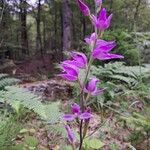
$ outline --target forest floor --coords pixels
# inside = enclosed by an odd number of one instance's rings
[[[64,111],[72,101],[73,95],[72,96],[73,91],[73,87],[72,83],[63,80],[53,75],[56,73],[54,67],[50,61],[50,57],[46,56],[48,58],[43,61],[39,59],[22,62],[18,64],[11,62],[11,66],[5,68],[0,72],[11,74],[16,77],[20,78],[23,82],[18,86],[25,88],[34,93],[42,97],[43,101],[50,102],[60,101]],[[119,120],[119,116],[116,112],[106,109],[105,115],[102,120],[101,113],[94,111],[94,117],[91,122],[89,129],[89,134],[92,134],[97,137],[101,137],[101,140],[104,144],[103,150],[136,150],[132,146],[130,142],[130,137],[134,131],[123,121]],[[27,132],[24,134],[20,133],[16,139],[16,143],[23,143],[26,135],[34,136],[38,140],[38,150],[61,150],[61,145],[68,142],[60,134],[52,132],[46,129],[50,127],[48,127],[41,122],[35,115],[34,115],[29,117],[31,118],[26,122],[25,126],[26,130],[23,132]],[[142,141],[138,146],[136,146],[137,150],[146,150],[142,147],[145,145],[146,141]],[[137,106],[136,109],[142,109]],[[119,105],[118,101],[115,106]]]
[[[102,122],[101,114],[97,112],[94,112],[94,117],[91,121],[91,123],[89,127],[89,135],[92,134],[97,137],[101,137],[103,139],[101,139],[104,144],[103,150],[130,150],[134,149],[129,141],[130,135],[134,132],[125,122],[118,119],[118,114],[115,112],[108,110],[106,110],[106,112],[105,116]],[[71,83],[55,77],[48,80],[34,82],[21,84],[20,87],[26,88],[32,92],[38,95],[43,97],[43,101],[60,101],[62,106],[63,110],[67,110],[68,106],[72,101],[72,94],[73,86]],[[29,133],[37,138],[39,142],[38,146],[39,150],[61,150],[60,148],[61,146],[66,140],[58,134],[47,130],[47,126],[43,125],[36,117],[27,122],[26,126],[28,129]],[[138,146],[141,147],[136,149],[139,150],[146,150],[140,146],[142,145]],[[16,141],[18,142],[19,141],[20,143],[20,139]],[[144,145],[145,141],[141,144]],[[22,140],[24,138],[21,138],[21,142]],[[78,130],[77,127],[76,130]]]

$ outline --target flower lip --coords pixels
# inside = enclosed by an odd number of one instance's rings
[[[64,121],[73,121],[75,119],[75,115],[71,114],[64,114],[66,115],[62,115],[64,116],[62,117]]]
[[[97,87],[97,83],[100,82],[98,79],[94,78],[90,80],[86,85],[84,89],[85,94],[86,93],[89,93],[90,95],[95,96],[103,93],[105,89],[98,89]]]
[[[96,88],[96,84],[100,81],[98,79],[94,78],[90,80],[86,87],[86,89],[90,92],[94,92]]]
[[[83,113],[78,117],[82,120],[84,120],[91,119],[93,116],[91,113],[85,112]]]
[[[71,105],[71,109],[73,114],[78,115],[81,113],[80,106],[77,104],[75,103]]]

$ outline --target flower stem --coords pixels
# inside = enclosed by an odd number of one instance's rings
[[[80,125],[80,143],[79,150],[82,150],[83,138],[82,133],[83,121],[84,120],[81,120]]]

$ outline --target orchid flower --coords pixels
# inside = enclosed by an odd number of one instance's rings
[[[97,89],[97,83],[100,81],[98,79],[94,78],[90,80],[86,85],[84,89],[84,92],[87,93],[88,93],[94,96],[98,95],[102,93],[103,93],[104,89]]]
[[[76,0],[79,7],[84,16],[89,16],[90,19],[95,28],[95,32],[93,33],[89,36],[85,38],[85,42],[89,45],[89,49],[91,50],[90,56],[88,60],[85,54],[80,52],[71,52],[70,55],[71,59],[63,61],[60,66],[62,70],[62,72],[59,76],[63,77],[65,79],[70,81],[74,81],[78,80],[79,85],[80,84],[82,80],[78,77],[81,69],[85,69],[85,77],[83,81],[83,85],[80,85],[81,98],[80,101],[81,106],[75,103],[71,105],[71,113],[63,115],[62,117],[63,121],[67,121],[64,123],[68,125],[65,126],[67,133],[68,139],[74,149],[76,148],[75,141],[75,137],[72,130],[68,124],[72,121],[76,121],[79,126],[80,141],[79,146],[79,150],[83,149],[83,141],[86,136],[89,126],[90,120],[93,116],[89,107],[87,107],[87,102],[89,97],[92,96],[96,96],[103,93],[105,89],[100,89],[96,86],[100,81],[96,78],[95,77],[91,79],[88,82],[88,77],[90,72],[90,68],[92,63],[94,59],[105,60],[107,60],[119,58],[125,58],[121,55],[115,54],[110,53],[110,52],[116,45],[115,41],[106,41],[98,38],[100,32],[101,34],[101,38],[102,36],[104,31],[108,28],[109,28],[112,17],[111,13],[107,18],[107,13],[105,8],[101,9],[102,4],[102,0],[95,0],[96,9],[95,12],[99,12],[99,14],[95,16],[91,14],[89,7],[84,3],[84,0]]]
[[[93,51],[92,53],[92,57],[95,59],[103,60],[107,60],[121,58],[125,58],[121,55],[108,53],[116,46],[116,45],[115,41],[109,41],[109,42],[102,40],[97,40],[96,47]]]
[[[71,107],[72,110],[72,114],[66,114],[63,116],[63,120],[66,121],[72,121],[77,118],[81,120],[85,120],[86,121],[88,119],[92,118],[92,114],[86,110],[82,113],[81,114],[80,106],[79,105],[75,103],[75,105],[74,103]]]
[[[107,18],[106,14],[107,14],[106,10],[104,7],[100,12],[98,16],[99,17],[97,17],[93,15],[92,18],[92,22],[95,27],[101,31],[103,31],[107,29],[108,27],[109,29],[111,18],[112,20],[112,14],[109,14],[111,15]]]
[[[92,48],[94,46],[95,42],[98,37],[99,36],[95,33],[92,33],[91,36],[89,36],[84,39],[87,44],[90,44],[88,45]]]
[[[77,67],[81,68],[85,68],[87,64],[87,58],[84,53],[78,52],[72,52],[71,55],[72,60],[73,58],[72,64],[73,64]]]
[[[58,75],[65,79],[71,81],[76,81],[78,78],[79,69],[75,66],[65,62],[64,62],[60,65],[63,71],[62,74],[60,74]]]

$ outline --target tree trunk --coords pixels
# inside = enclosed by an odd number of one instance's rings
[[[46,51],[46,23],[45,16],[44,14],[43,23],[43,46],[44,50],[42,51]]]
[[[133,20],[133,30],[136,30],[136,26],[137,20],[138,20],[139,8],[141,4],[141,0],[138,0],[135,10],[135,12]]]
[[[60,54],[60,60],[63,60],[63,38],[62,40],[63,36],[63,21],[62,8],[62,4],[61,2],[59,9],[60,18],[61,30],[60,32],[61,36],[60,34],[61,38],[60,36],[61,41],[61,45]]]
[[[41,24],[40,26],[41,22],[41,0],[38,0],[38,10],[36,18],[37,27],[37,31],[36,44],[36,50],[41,53],[42,56],[43,54],[42,44],[41,31]]]
[[[71,25],[72,24],[71,22],[71,18],[72,14],[70,6],[70,0],[63,0],[62,7],[63,23],[62,21],[63,25],[63,51],[70,50],[71,46],[71,41],[72,35],[71,30],[72,32],[71,27],[72,29]]]
[[[57,16],[58,18],[57,13],[57,5],[56,7],[57,3],[56,1],[54,4],[54,36],[55,34],[54,42],[55,51],[57,48],[56,44],[57,46],[57,40],[58,42],[57,37]]]
[[[27,16],[27,9],[26,11],[27,7],[26,9],[27,5],[26,0],[20,0],[20,14],[21,28],[21,41],[22,55],[23,59],[25,57],[23,56],[29,55],[28,43],[27,28],[27,24],[26,22],[27,18],[26,20]]]

